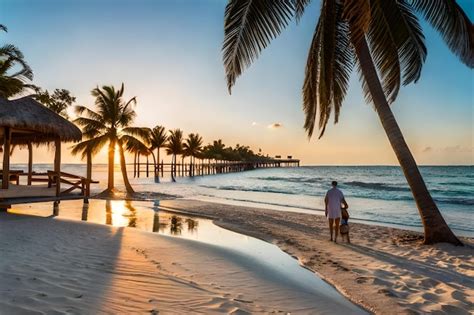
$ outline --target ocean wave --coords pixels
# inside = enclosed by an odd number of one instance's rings
[[[269,187],[254,187],[232,186],[229,185],[225,186],[199,185],[202,187],[220,190],[249,192],[270,193],[275,193],[289,195],[298,195],[323,198],[325,193],[317,192],[286,190],[282,190]],[[389,191],[400,192],[400,191],[407,192],[407,194],[379,194],[361,191],[360,193],[349,192],[345,194],[347,197],[364,198],[379,200],[394,201],[405,201],[414,202],[413,196],[411,194],[409,189],[400,190],[394,189],[384,189]],[[450,197],[434,196],[434,200],[437,202],[448,204],[468,206],[474,205],[474,199],[470,198],[456,197]],[[362,187],[360,184],[358,187]],[[431,191],[433,194],[434,190]],[[391,186],[393,188],[397,188],[392,186]]]
[[[239,186],[218,186],[204,185],[200,185],[200,187],[211,188],[212,188],[220,190],[239,191],[254,192],[277,193],[283,194],[294,195],[298,194],[298,193],[290,191],[285,190],[281,190],[270,188],[265,187],[261,188],[250,188]]]
[[[318,177],[307,178],[301,177],[282,177],[271,176],[267,177],[256,177],[255,179],[259,180],[270,181],[290,182],[295,183],[318,183],[322,181],[322,178]]]
[[[229,197],[225,197],[208,194],[201,194],[201,196],[203,196],[221,199],[234,201],[247,202],[251,203],[267,205],[274,206],[278,206],[286,208],[293,208],[306,210],[318,212],[324,212],[324,210],[322,209],[315,208],[302,206],[300,205],[295,205],[280,203],[276,203],[265,201],[261,201],[249,199],[245,199]]]
[[[344,183],[346,185],[359,187],[369,189],[377,190],[394,191],[408,192],[411,190],[407,187],[402,187],[392,186],[382,183],[371,183],[356,181],[353,181]]]

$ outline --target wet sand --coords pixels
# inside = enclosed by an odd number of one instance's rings
[[[103,314],[115,314],[222,313],[237,314],[262,313],[335,314],[364,314],[363,310],[350,303],[324,283],[326,287],[296,280],[296,275],[286,277],[269,267],[266,263],[231,248],[150,233],[136,229],[73,221],[67,219],[0,213],[0,313],[11,314]],[[310,277],[316,277],[310,272],[298,267]],[[271,245],[255,240],[267,246]]]
[[[461,238],[466,246],[458,247],[447,244],[427,246],[421,244],[422,236],[418,233],[393,228],[355,223],[351,223],[351,244],[330,242],[326,220],[323,216],[261,209],[204,202],[200,201],[178,199],[160,202],[164,208],[213,218],[216,224],[238,232],[254,236],[275,244],[285,251],[299,259],[301,263],[314,271],[353,301],[378,314],[406,314],[435,312],[439,314],[469,314],[474,308],[474,240],[470,238]]]

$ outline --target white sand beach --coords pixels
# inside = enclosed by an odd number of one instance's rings
[[[378,314],[425,313],[435,312],[439,314],[471,314],[474,308],[474,240],[470,238],[461,238],[466,246],[458,247],[447,244],[427,246],[421,244],[421,234],[413,232],[380,226],[351,223],[351,244],[329,242],[327,223],[323,216],[305,214],[209,203],[191,200],[171,200],[160,202],[163,206],[182,211],[213,217],[216,224],[243,233],[264,239],[277,245],[285,251],[296,257],[305,265],[320,275],[353,301]]]
[[[199,242],[158,235],[136,229],[110,226],[59,219],[1,213],[0,221],[0,314],[109,314],[228,313],[236,314],[259,313],[320,313],[333,314],[335,310],[348,314],[364,313],[361,309],[329,292],[314,293],[303,284],[268,273],[263,266],[251,258],[233,251]]]

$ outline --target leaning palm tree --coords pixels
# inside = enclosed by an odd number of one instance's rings
[[[176,130],[170,130],[170,132],[165,148],[166,146],[166,152],[168,155],[172,155],[171,168],[171,176],[173,181],[175,181],[176,171],[177,155],[179,155],[183,153],[183,134],[182,130],[178,129],[174,129]]]
[[[124,84],[117,90],[112,86],[108,86],[98,87],[92,90],[91,94],[96,98],[95,102],[96,110],[92,110],[84,106],[75,106],[76,113],[79,117],[73,121],[82,127],[84,137],[91,140],[90,144],[95,152],[99,151],[108,143],[108,185],[107,192],[113,192],[114,188],[114,179],[115,153],[117,147],[119,151],[120,163],[123,178],[127,193],[133,193],[134,191],[129,181],[126,169],[126,165],[124,151],[124,147],[129,147],[141,141],[140,138],[146,137],[147,133],[144,128],[130,127],[136,115],[133,106],[136,102],[136,98],[134,97],[127,101],[124,100]]]
[[[202,137],[198,134],[191,133],[185,141],[183,145],[183,150],[185,155],[190,157],[190,161],[189,176],[194,176],[194,163],[196,157],[199,156],[202,150]]]
[[[165,127],[161,126],[158,125],[151,130],[148,141],[149,141],[149,150],[152,151],[156,149],[155,175],[155,181],[159,182],[159,172],[158,168],[160,164],[160,149],[164,147],[166,143],[167,139],[166,131]]]
[[[392,112],[389,105],[395,101],[401,84],[405,85],[418,80],[427,54],[422,31],[416,13],[420,14],[440,33],[450,49],[471,69],[474,65],[474,37],[471,21],[454,0],[321,0],[321,15],[316,26],[307,61],[303,92],[303,108],[306,118],[304,126],[310,138],[317,124],[320,131],[319,137],[323,136],[327,123],[334,112],[334,122],[337,123],[341,107],[348,88],[350,74],[354,65],[358,66],[366,99],[373,104],[414,196],[424,228],[424,243],[449,242],[455,244],[461,244],[446,223],[430,194]],[[273,38],[277,37],[293,17],[298,20],[311,0],[229,0],[225,13],[224,63],[229,91],[242,71],[250,65]]]
[[[32,87],[32,85],[26,82],[33,80],[33,73],[31,69],[24,59],[22,52],[16,47],[10,44],[6,44],[0,47],[0,97],[4,98],[8,98],[25,91],[27,89]],[[7,28],[0,24],[0,31],[6,32]]]

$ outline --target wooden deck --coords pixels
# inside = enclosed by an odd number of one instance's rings
[[[59,196],[56,195],[56,187],[48,187],[48,185],[33,185],[29,186],[25,185],[15,185],[11,184],[8,189],[0,189],[0,207],[8,207],[9,205],[16,204],[53,201],[67,200],[84,199],[85,197],[82,193],[78,192],[74,193],[70,192],[66,194],[62,194]],[[66,191],[65,189],[60,192]]]
[[[8,189],[0,189],[0,210],[8,208],[13,204],[54,201],[82,199],[87,200],[90,194],[89,183],[99,183],[96,181],[89,181],[85,178],[64,172],[60,172],[58,177],[56,172],[49,171],[45,173],[35,173],[28,175],[23,173],[19,176],[28,176],[28,182],[37,184],[21,185],[10,183]],[[15,177],[14,182],[18,182]]]

